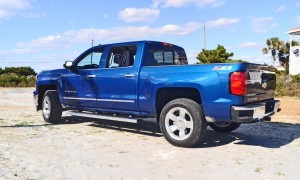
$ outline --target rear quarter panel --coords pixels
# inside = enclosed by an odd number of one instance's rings
[[[239,96],[231,95],[229,91],[229,76],[232,71],[241,71],[245,69],[245,63],[239,63],[237,64],[210,64],[200,65],[162,66],[142,67],[140,72],[139,93],[139,107],[141,112],[148,114],[155,114],[155,104],[157,91],[161,88],[179,87],[194,88],[199,91],[201,98],[204,115],[208,118],[210,117],[220,121],[228,121],[231,117],[230,112],[231,105],[238,105],[243,103],[243,98]]]

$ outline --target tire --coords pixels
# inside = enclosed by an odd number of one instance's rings
[[[56,123],[60,122],[62,114],[62,107],[59,99],[58,92],[58,91],[53,90],[49,90],[47,91],[46,91],[43,98],[42,107],[42,112],[44,120],[49,123]]]
[[[226,123],[220,122],[218,123],[210,123],[209,126],[214,130],[218,132],[226,133],[231,132],[235,130],[240,127],[241,123]]]
[[[180,99],[176,99],[171,101],[165,105],[160,115],[160,120],[159,122],[160,128],[166,140],[173,145],[181,147],[191,147],[197,144],[204,136],[206,132],[207,126],[206,120],[203,115],[202,109],[200,105],[194,101],[189,99],[182,98]]]

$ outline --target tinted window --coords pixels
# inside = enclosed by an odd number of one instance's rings
[[[147,57],[145,63],[144,61],[144,66],[154,66],[169,65],[173,65],[188,64],[187,60],[186,55],[183,49],[177,46],[170,46],[166,47],[161,44],[157,43],[149,43],[148,46]]]

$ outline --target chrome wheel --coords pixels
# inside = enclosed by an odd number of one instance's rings
[[[173,139],[178,140],[184,140],[188,138],[189,138],[192,133],[194,124],[193,119],[191,115],[185,108],[179,107],[173,107],[167,114],[165,120],[165,125],[167,132]]]
[[[43,102],[43,109],[42,107],[43,114],[45,118],[49,118],[50,117],[51,107],[51,102],[49,97],[47,96],[45,96]]]

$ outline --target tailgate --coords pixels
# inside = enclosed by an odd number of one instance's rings
[[[247,94],[245,98],[245,103],[249,103],[261,101],[269,99],[273,99],[275,94],[276,78],[275,69],[271,67],[262,65],[252,64],[247,64],[248,77],[247,86]]]

